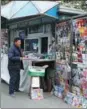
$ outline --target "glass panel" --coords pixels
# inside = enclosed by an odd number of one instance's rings
[[[37,53],[38,51],[38,39],[26,39],[25,42],[25,51],[28,51]]]
[[[45,25],[44,26],[44,33],[47,33],[51,31],[51,25],[49,24]]]
[[[43,31],[43,25],[39,26],[41,25],[35,25],[37,26],[33,26],[29,28],[29,34],[36,33],[42,33]]]

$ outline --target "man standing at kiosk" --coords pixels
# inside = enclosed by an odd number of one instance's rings
[[[9,49],[8,56],[8,68],[10,77],[9,86],[9,94],[14,97],[14,93],[15,91],[19,91],[20,76],[20,69],[23,69],[23,64],[22,60],[23,58],[22,53],[20,48],[21,44],[21,42],[20,38],[16,38],[15,37],[13,46]]]

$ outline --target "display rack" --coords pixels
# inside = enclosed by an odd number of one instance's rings
[[[57,97],[62,98],[63,98],[63,100],[69,104],[74,106],[77,107],[87,108],[87,13],[86,15],[82,15],[74,17],[73,18],[62,21],[61,22],[60,24],[59,21],[56,25],[55,33],[56,35],[56,45],[57,49],[56,56],[56,85],[54,87],[54,93]]]
[[[79,93],[79,96],[84,96],[82,97],[87,98],[87,84],[86,86],[87,82],[87,18],[86,16],[84,17],[78,18],[73,20],[72,22],[73,26],[73,35],[74,39],[75,39],[73,44],[72,47],[72,92],[78,95]]]
[[[66,21],[64,21],[60,23],[56,24],[56,30],[55,28],[56,33],[55,31],[56,35],[56,48],[57,46],[56,53],[56,86],[60,89],[62,90],[59,90],[58,95],[55,91],[56,94],[55,95],[61,98],[63,98],[63,94],[62,94],[64,90],[65,92],[69,91],[69,87],[70,75],[70,68],[71,70],[70,65],[70,43],[71,39],[70,37],[71,33],[70,32],[71,28],[70,24],[71,24],[70,20]]]

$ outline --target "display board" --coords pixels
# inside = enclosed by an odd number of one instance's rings
[[[56,45],[57,49],[56,54],[56,85],[61,88],[62,87],[61,92],[60,93],[64,92],[62,90],[67,91],[69,90],[69,84],[70,74],[69,76],[70,72],[70,68],[71,69],[69,64],[70,62],[70,34],[71,36],[70,30],[71,28],[70,21],[64,21],[66,22],[57,23],[56,26],[55,30],[56,36]],[[59,94],[61,95],[60,98],[64,97],[63,96],[63,94]]]
[[[22,31],[19,31],[19,36],[21,40],[21,48],[24,49],[24,39],[26,38],[26,34],[24,30],[20,30]]]
[[[67,22],[64,22],[56,24],[56,46],[58,47],[57,50],[58,57],[56,58],[60,58],[57,60],[65,60],[70,58],[66,56],[69,55],[70,51],[69,53],[70,47],[70,21],[65,21]],[[68,61],[69,61],[69,60],[68,59]]]

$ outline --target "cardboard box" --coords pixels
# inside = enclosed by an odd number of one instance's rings
[[[38,77],[32,77],[32,82],[31,87],[34,88],[39,88],[40,86],[40,78]]]

